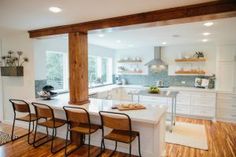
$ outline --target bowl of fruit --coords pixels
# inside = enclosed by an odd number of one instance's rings
[[[155,86],[151,86],[149,89],[149,93],[157,94],[160,93],[160,89],[159,88]]]

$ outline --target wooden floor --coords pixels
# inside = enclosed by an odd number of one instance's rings
[[[206,128],[208,139],[209,150],[207,151],[186,147],[178,145],[168,144],[166,145],[167,157],[236,157],[236,124],[219,122],[214,123],[210,121],[204,120],[198,120],[194,119],[182,118],[178,117],[177,120],[178,121],[193,123],[198,124],[205,124]],[[44,145],[36,149],[26,143],[26,138],[22,138],[14,142],[11,142],[0,147],[0,157],[55,157],[59,157],[64,156],[64,150],[54,155],[50,154],[50,143]],[[86,157],[87,155],[87,150],[85,145],[83,148],[71,155],[71,157],[75,156]],[[11,130],[11,126],[4,124],[0,124],[0,130],[8,132]],[[93,155],[91,156],[96,156],[97,153],[99,153],[99,148],[96,147],[92,147],[91,152]],[[113,156],[118,157],[125,157],[129,155],[121,153],[117,153]],[[22,128],[17,128],[16,134],[20,134],[26,130],[20,129]],[[108,156],[112,152],[108,149],[103,156],[104,157]],[[58,144],[59,143],[64,141],[57,140]]]

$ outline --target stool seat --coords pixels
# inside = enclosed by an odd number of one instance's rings
[[[37,118],[35,114],[28,114],[28,115],[21,117],[17,117],[16,120],[19,120],[28,122],[32,122],[37,120]],[[31,120],[30,118],[31,116]]]
[[[68,130],[72,131],[85,134],[90,134],[95,132],[102,127],[100,125],[92,124],[91,123],[91,128],[89,132],[89,124],[81,124],[78,126],[74,127]]]
[[[38,125],[44,126],[50,128],[57,128],[63,126],[66,122],[66,121],[61,119],[55,118],[54,120],[52,119],[47,120],[43,122],[39,122]],[[55,124],[54,126],[54,122],[55,120]]]
[[[113,130],[108,134],[103,137],[106,139],[112,140],[125,143],[131,143],[136,137],[137,135],[138,137],[139,133],[135,131],[131,131],[131,134],[130,131],[124,130],[117,130],[115,129]]]

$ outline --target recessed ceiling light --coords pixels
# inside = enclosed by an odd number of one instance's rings
[[[100,34],[97,36],[101,37],[104,37],[104,34]]]
[[[116,40],[116,43],[121,43],[121,40]]]
[[[205,25],[203,26],[209,27],[213,25],[215,23],[211,22],[207,22],[203,24]]]
[[[207,36],[211,34],[212,33],[207,32],[203,32],[205,33],[201,33],[205,36]]]
[[[202,39],[202,42],[207,42],[209,40],[207,39]]]
[[[50,11],[54,13],[58,13],[62,11],[62,9],[58,7],[50,7],[49,10]]]
[[[181,36],[177,34],[173,34],[175,35],[173,35],[171,36],[177,38]]]
[[[162,42],[163,46],[164,45],[168,44],[166,42]]]

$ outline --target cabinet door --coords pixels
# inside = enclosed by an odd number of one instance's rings
[[[223,46],[219,48],[219,51],[217,57],[217,61],[221,61],[219,62],[224,61],[222,62],[229,61],[234,61],[234,57],[236,54],[236,46],[232,45],[228,46]]]
[[[218,89],[224,91],[233,91],[234,82],[235,68],[234,62],[219,62],[218,69]]]

